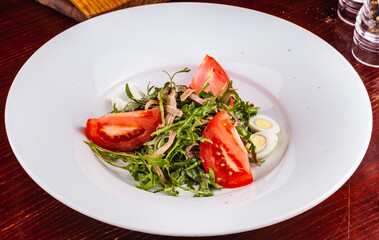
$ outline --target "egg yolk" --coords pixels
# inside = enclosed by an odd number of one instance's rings
[[[267,144],[267,140],[264,136],[257,134],[255,135],[253,135],[251,140],[252,140],[253,143],[255,147],[255,152],[257,153],[261,151],[265,148]]]
[[[254,122],[255,125],[263,129],[268,129],[272,127],[272,124],[268,121],[264,119],[258,118],[260,119],[256,119]]]

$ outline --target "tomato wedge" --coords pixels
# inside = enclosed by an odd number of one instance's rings
[[[207,92],[211,91],[215,95],[221,90],[225,83],[229,84],[230,80],[225,72],[218,62],[212,57],[206,55],[195,74],[189,87],[197,92],[200,91],[208,79],[209,86],[203,91]]]
[[[226,188],[233,188],[245,186],[253,182],[253,179],[250,167],[247,150],[246,150],[240,137],[236,129],[229,120],[230,116],[226,111],[221,111],[209,122],[204,131],[202,137],[209,139],[213,142],[202,142],[200,145],[200,156],[205,170],[209,174],[209,167],[213,170],[215,175],[216,183]]]
[[[113,151],[128,151],[141,146],[152,138],[151,134],[155,131],[157,127],[161,122],[161,114],[158,108],[136,111],[132,112],[129,112],[110,114],[97,118],[89,119],[87,121],[87,137],[96,144],[106,149]]]

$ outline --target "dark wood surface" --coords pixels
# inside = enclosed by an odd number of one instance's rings
[[[16,159],[9,145],[5,131],[4,118],[4,111],[7,94],[14,78],[27,59],[45,43],[56,35],[77,23],[73,20],[32,0],[0,0],[0,129],[1,133],[0,138],[0,239],[178,239],[180,238],[152,235],[118,228],[87,217],[62,204],[39,187],[25,172]],[[260,0],[254,1],[242,0],[228,1],[208,1],[253,9],[274,15],[294,23],[316,34],[334,47],[347,59],[359,74],[368,91],[373,109],[374,125],[371,142],[364,159],[355,173],[338,191],[317,206],[298,216],[280,223],[262,229],[226,236],[203,238],[202,239],[328,239],[379,239],[378,159],[379,133],[378,129],[379,121],[378,107],[379,69],[364,66],[355,60],[350,51],[352,41],[353,27],[344,24],[337,16],[337,0],[296,0],[278,1]]]

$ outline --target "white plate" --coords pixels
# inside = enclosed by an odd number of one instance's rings
[[[282,221],[308,210],[328,197],[347,181],[359,165],[368,146],[372,127],[372,114],[368,95],[358,75],[347,61],[332,47],[306,30],[278,18],[258,12],[241,8],[212,4],[170,3],[131,8],[107,14],[74,26],[48,42],[31,57],[22,68],[13,83],[7,99],[5,117],[7,133],[14,153],[27,173],[45,190],[64,204],[86,215],[104,222],[128,229],[157,234],[183,236],[203,236],[227,234],[256,229]],[[110,109],[105,104],[107,97],[116,93],[125,82],[133,82],[142,87],[146,86],[149,81],[158,86],[168,79],[162,70],[173,72],[187,66],[194,71],[180,75],[178,81],[189,81],[206,53],[219,61],[241,92],[242,97],[262,107],[262,112],[278,120],[284,129],[278,150],[266,162],[262,168],[254,171],[255,182],[247,187],[231,190],[221,190],[210,198],[174,197],[146,192],[135,188],[130,178],[117,175],[105,168],[84,143],[85,137],[83,130],[87,118],[106,113]]]

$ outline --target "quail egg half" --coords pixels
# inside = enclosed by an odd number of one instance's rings
[[[278,135],[277,135],[280,131],[280,126],[276,121],[269,117],[262,114],[258,114],[249,119],[249,123],[250,127],[256,131],[255,133],[251,135],[250,140],[255,146],[255,152],[258,159],[266,158],[275,148],[278,142]]]
[[[251,135],[250,139],[253,144],[254,144],[255,148],[256,155],[258,159],[261,159],[266,157],[273,151],[276,146],[278,142],[278,137],[274,132],[270,131],[260,131],[262,132],[257,132]]]
[[[256,131],[271,131],[275,133],[276,134],[280,132],[280,127],[278,123],[273,119],[265,115],[261,114],[258,114],[250,118],[249,123],[250,127]]]

